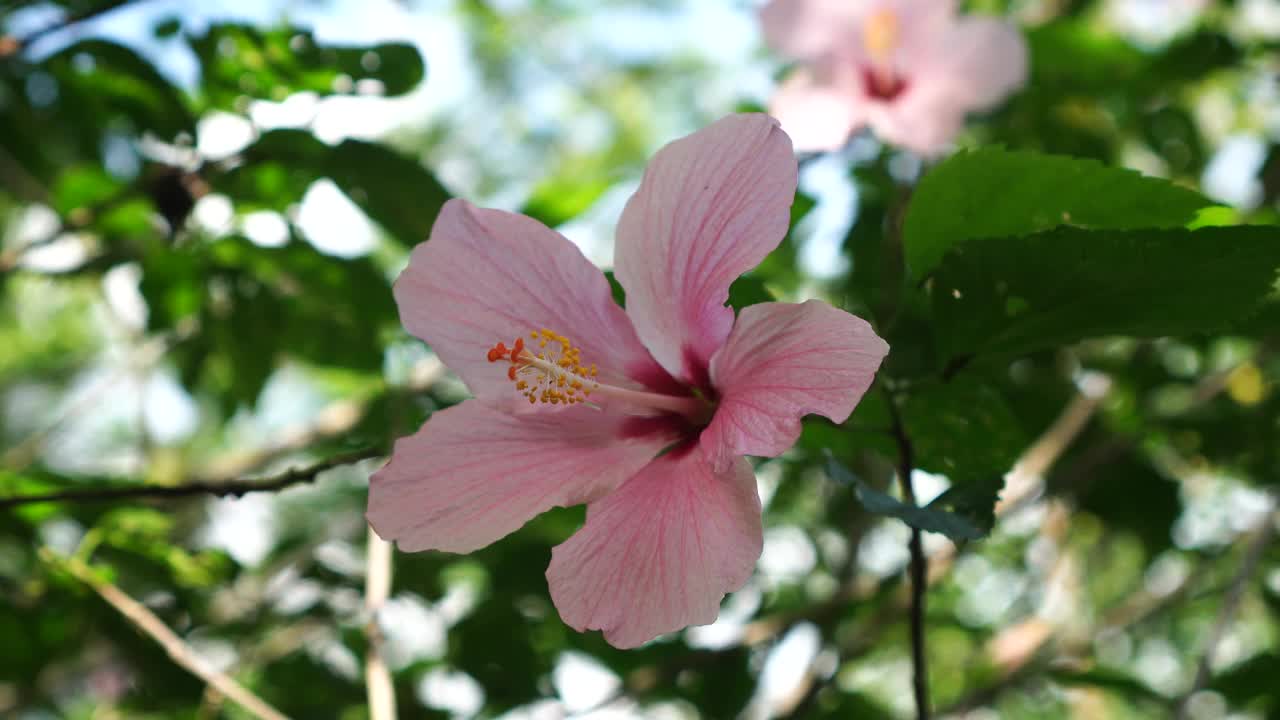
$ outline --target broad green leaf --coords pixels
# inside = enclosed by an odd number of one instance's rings
[[[200,62],[202,74],[200,90],[211,107],[231,108],[241,96],[279,101],[296,92],[309,91],[323,95],[354,93],[360,81],[378,81],[382,95],[400,95],[413,89],[425,75],[423,58],[414,46],[402,43],[391,43],[368,47],[332,47],[318,45],[311,33],[287,28],[263,31],[246,25],[213,25],[202,35],[191,37],[190,43]]]
[[[1138,79],[1149,87],[1178,85],[1194,81],[1214,71],[1235,66],[1241,61],[1242,53],[1231,38],[1214,32],[1203,31],[1178,40],[1148,62]]]
[[[1145,177],[1131,170],[1108,167],[1092,160],[991,148],[986,148],[955,155],[929,172],[915,189],[905,221],[904,244],[908,266],[917,278],[932,272],[949,249],[974,238],[1020,236],[1061,226],[1125,229],[1156,227],[1183,227],[1195,219],[1198,211],[1214,203],[1197,193],[1160,179]]]
[[[616,181],[614,167],[610,164],[613,159],[610,154],[597,154],[567,158],[555,172],[535,186],[520,212],[536,219],[549,227],[555,228],[577,217],[591,207]]]
[[[1030,441],[1021,423],[1000,391],[976,375],[961,375],[948,382],[923,385],[909,394],[903,404],[902,419],[913,446],[916,468],[948,476],[954,485],[962,485],[983,478],[1003,478]]]
[[[1060,94],[1071,92],[1107,93],[1122,92],[1147,94],[1194,81],[1217,69],[1234,65],[1239,61],[1240,52],[1227,37],[1210,32],[1201,32],[1175,41],[1156,54],[1144,53],[1121,35],[1101,32],[1094,22],[1055,22],[1028,31],[1027,36],[1031,57],[1032,85],[1050,87]]]
[[[1014,354],[1071,343],[1086,338],[1113,335],[1148,337],[1191,334],[1228,328],[1254,313],[1273,287],[1280,264],[1280,227],[1242,226],[1197,229],[1089,230],[1061,228],[1029,236],[975,239],[951,251],[939,267],[931,289],[939,343],[945,357],[958,358],[980,353]]]
[[[914,465],[918,469],[947,476],[952,486],[926,506],[929,511],[946,512],[963,519],[982,536],[989,532],[994,521],[994,506],[1003,487],[1003,479],[1029,441],[1023,426],[1008,404],[1001,392],[975,375],[966,375],[947,382],[922,386],[908,395],[902,409],[902,420],[912,444]],[[966,536],[951,535],[957,539],[970,539]]]
[[[179,90],[160,74],[152,64],[129,48],[104,40],[84,40],[69,46],[50,57],[45,63],[46,68],[59,81],[62,106],[74,106],[87,117],[129,118],[138,132],[150,132],[166,139],[194,130],[194,121]]]
[[[121,193],[123,183],[112,176],[99,166],[86,164],[74,167],[67,168],[59,175],[52,193],[52,207],[62,216],[82,208],[89,208],[108,201]]]
[[[400,243],[412,245],[425,240],[439,210],[450,195],[429,171],[416,161],[380,144],[351,139],[334,146],[328,146],[306,131],[286,129],[266,132],[244,152],[244,164],[223,176],[212,179],[215,188],[226,193],[243,209],[264,208],[285,211],[290,204],[298,202],[313,181],[327,177]]]
[[[1032,84],[1047,85],[1056,88],[1103,90],[1115,87],[1118,82],[1128,82],[1138,73],[1143,61],[1143,54],[1120,37],[1100,33],[1083,23],[1073,22],[1055,22],[1028,31],[1027,38],[1031,59]]]
[[[395,310],[386,276],[367,258],[342,259],[324,255],[307,244],[295,241],[279,248],[261,248],[237,236],[185,249],[147,255],[141,288],[150,308],[149,324],[152,331],[169,330],[185,318],[198,318],[200,333],[176,346],[172,353],[187,386],[202,384],[220,398],[228,411],[240,404],[252,405],[281,357],[293,357],[318,365],[375,373],[381,369],[383,357],[381,332],[395,325]]]

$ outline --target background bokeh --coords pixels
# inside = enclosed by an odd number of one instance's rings
[[[365,718],[368,653],[366,480],[391,442],[466,392],[398,322],[389,284],[449,196],[532,215],[561,231],[604,267],[610,263],[613,227],[648,158],[659,146],[735,110],[763,108],[784,66],[763,47],[752,2],[729,0],[409,0],[21,1],[0,6],[0,497],[70,489],[267,477],[353,451],[372,456],[275,493],[0,505],[0,718],[250,718],[183,668],[87,584],[85,572],[142,603],[209,665],[294,718]],[[1280,302],[1220,334],[1158,339],[1100,338],[964,369],[907,413],[922,451],[1009,473],[992,535],[958,548],[942,535],[925,535],[931,570],[927,628],[932,693],[940,714],[968,718],[1167,718],[1280,718],[1280,546],[1274,540],[1280,456]],[[765,510],[765,548],[753,580],[726,600],[719,620],[623,653],[564,626],[549,601],[543,575],[552,547],[581,523],[582,509],[556,510],[475,555],[395,554],[392,593],[376,615],[401,717],[608,718],[912,717],[905,575],[908,527],[866,510],[855,487],[890,489],[895,457],[883,397],[873,392],[845,426],[810,422],[797,449],[757,467]],[[1033,57],[1031,85],[965,131],[961,143],[1082,156],[1168,178],[1213,197],[1235,221],[1276,222],[1280,188],[1280,5],[1273,0],[973,0],[972,11],[1008,13],[1025,28]],[[791,235],[743,287],[784,299],[824,297],[874,320],[901,299],[882,251],[924,162],[859,135],[840,153],[804,158]],[[904,307],[887,373],[909,378],[918,359],[914,308]],[[913,476],[922,503],[952,484],[944,466]],[[858,476],[828,472],[828,453]]]

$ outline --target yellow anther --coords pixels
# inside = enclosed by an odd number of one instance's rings
[[[571,405],[585,402],[592,389],[598,387],[594,379],[599,374],[596,365],[582,365],[581,349],[573,345],[569,338],[547,328],[529,331],[529,340],[537,342],[542,351],[535,353],[523,346],[523,336],[517,338],[516,347],[508,351],[501,342],[489,351],[489,361],[510,360],[510,365],[505,369],[516,389],[531,404]]]
[[[899,41],[899,21],[895,13],[890,8],[883,8],[872,13],[865,19],[863,28],[864,38],[864,43],[868,53],[874,60],[881,61],[887,60],[889,56],[897,46]]]

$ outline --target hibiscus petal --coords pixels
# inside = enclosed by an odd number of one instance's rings
[[[905,46],[911,46],[916,38],[922,39],[937,28],[946,24],[955,13],[956,0],[865,0],[860,2],[849,0],[773,0],[760,10],[760,19],[766,43],[777,52],[794,59],[811,60],[830,53],[847,54],[851,52],[860,52],[866,17],[887,11],[895,17]]]
[[[881,139],[926,157],[935,157],[946,152],[964,125],[964,107],[948,98],[935,94],[929,94],[921,90],[909,90],[902,99],[891,103],[879,103],[868,109],[868,123]]]
[[[514,416],[470,399],[457,406],[435,413],[416,434],[397,441],[390,462],[371,476],[367,518],[380,537],[396,541],[404,552],[432,549],[463,553],[478,549],[518,529],[531,518],[555,506],[568,506],[590,501],[609,492],[648,463],[659,450],[675,438],[662,433],[629,433],[628,420],[579,406],[552,413]]]
[[[797,179],[797,167],[790,141],[774,119],[762,114],[732,115],[663,148],[653,158],[635,195],[628,201],[619,222],[616,252],[616,276],[627,292],[627,310],[642,341],[661,365],[674,376],[701,385],[710,356],[723,343],[733,324],[733,309],[725,307],[729,286],[739,275],[758,264],[786,236]]]
[[[844,146],[850,136],[863,122],[859,109],[858,93],[846,83],[838,83],[832,73],[817,74],[805,67],[792,73],[778,89],[770,103],[770,113],[779,120],[782,129],[792,138],[796,152],[816,152],[836,150]]]
[[[640,342],[624,311],[614,302],[607,279],[570,241],[530,217],[496,210],[480,209],[462,200],[451,200],[441,210],[428,241],[417,246],[394,288],[402,322],[409,331],[432,346],[443,362],[463,379],[477,398],[497,407],[530,409],[507,378],[507,366],[487,362],[487,351],[500,341],[510,346],[516,337],[527,338],[529,331],[548,328],[568,337],[581,351],[582,361],[598,365],[602,382],[633,387],[628,377],[651,377],[664,375]]]
[[[856,22],[864,11],[860,4],[846,0],[772,0],[760,10],[760,19],[766,43],[777,52],[796,59],[812,58],[832,50],[839,44],[847,43],[853,35]]]
[[[738,455],[776,456],[793,445],[801,433],[801,417],[811,413],[821,414],[838,423],[846,420],[870,385],[889,347],[864,320],[815,299],[801,304],[765,303],[743,308],[727,344],[713,357],[710,374],[721,398],[712,421],[699,438],[701,447],[716,469],[729,466]]]
[[[964,17],[956,22],[939,46],[947,48],[944,60],[948,64],[947,91],[969,110],[983,110],[992,107],[1026,83],[1029,63],[1027,45],[1021,33],[1009,23],[990,18]]]
[[[552,599],[565,622],[579,631],[601,628],[608,643],[621,648],[635,647],[663,633],[715,621],[723,595],[740,588],[749,578],[762,549],[761,507],[750,463],[739,457],[723,474],[714,473],[696,448],[688,447],[659,457],[615,492],[590,505],[584,527],[554,550],[547,574]]]

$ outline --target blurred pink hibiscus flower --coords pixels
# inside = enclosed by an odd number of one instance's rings
[[[851,133],[868,126],[882,139],[925,155],[942,153],[959,132],[967,113],[989,109],[1025,84],[1028,70],[1028,52],[1021,33],[1009,23],[986,17],[956,15],[955,0],[772,0],[760,13],[766,40],[776,51],[802,63],[785,81],[772,100],[771,109],[800,152],[834,150],[844,145]]]
[[[722,596],[747,582],[762,548],[761,505],[748,455],[775,457],[795,443],[808,412],[845,421],[869,385],[888,348],[865,321],[820,301],[756,304],[735,314],[726,304],[730,283],[773,251],[787,232],[798,170],[789,139],[766,114],[732,115],[663,148],[653,159],[618,223],[615,275],[627,293],[625,310],[614,302],[607,278],[569,241],[531,218],[451,200],[442,210],[427,242],[416,247],[394,290],[403,323],[467,383],[475,398],[434,414],[416,434],[397,441],[390,462],[371,477],[368,518],[376,533],[407,551],[433,549],[463,553],[487,546],[551,507],[588,503],[586,523],[575,535],[554,549],[547,575],[552,598],[564,621],[580,631],[600,628],[615,647],[635,647],[663,633],[715,621]]]

